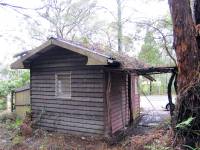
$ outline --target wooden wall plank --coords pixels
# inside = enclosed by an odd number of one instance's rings
[[[81,97],[77,97],[73,96],[71,99],[72,101],[76,101],[89,102],[103,102],[103,98],[102,97],[98,98],[97,96],[97,98],[93,97],[83,97],[85,98]],[[62,100],[66,100],[68,99],[61,98],[57,98],[47,95],[48,96],[42,95],[31,95],[31,99],[35,99],[48,100],[56,100],[54,101]]]
[[[102,122],[103,118],[103,116],[96,116],[92,114],[88,115],[81,114],[65,113],[59,112],[45,111],[44,115],[41,116],[45,116],[49,117],[54,116],[58,116],[68,118],[80,119],[89,120],[99,121]],[[41,114],[41,110],[34,110],[33,112],[33,116],[36,117],[40,114]]]
[[[39,103],[44,104],[46,104],[48,101],[48,104],[52,104],[65,105],[69,105],[78,106],[82,107],[80,106],[96,107],[103,107],[103,103],[102,102],[86,101],[79,101],[72,99],[58,99],[60,100],[54,99],[47,99],[49,100],[43,99],[38,98],[36,99],[37,98],[32,98],[33,102],[32,101],[33,105],[35,103],[41,104]]]
[[[35,107],[40,107],[51,108],[64,109],[77,110],[92,111],[103,112],[103,107],[98,107],[98,105],[95,107],[87,106],[86,104],[82,105],[78,105],[80,106],[76,105],[68,104],[69,105],[64,104],[66,105],[62,104],[57,104],[55,103],[53,104],[45,102],[47,103],[37,103],[33,102],[32,105],[33,109]]]
[[[51,119],[47,118],[43,118],[41,122],[40,120],[40,123],[46,123],[53,124],[57,124],[68,127],[74,127],[86,129],[98,130],[103,131],[103,127],[102,125],[98,125],[86,123],[82,120],[81,121],[83,122],[74,122],[69,119],[67,120],[63,120],[59,118],[61,117],[56,117],[58,118]]]
[[[80,134],[83,133],[87,134],[100,135],[104,133],[104,93],[103,89],[104,85],[104,75],[103,66],[86,66],[87,58],[84,56],[70,52],[61,49],[59,50],[52,50],[43,54],[34,60],[31,65],[31,98],[32,104],[33,118],[37,118],[42,111],[45,112],[38,126],[47,128],[54,130],[64,131],[72,133],[76,133]],[[55,73],[64,73],[70,71],[71,75],[71,98],[69,99],[57,98],[55,95]]]
[[[115,132],[124,128],[125,128],[126,124],[127,126],[129,122],[128,113],[128,94],[127,82],[128,76],[124,73],[112,73],[111,91],[110,95],[111,103],[111,119],[112,129],[112,133],[116,133]]]
[[[71,134],[75,135],[73,134],[80,136],[87,136],[85,135],[89,136],[93,136],[98,137],[98,136],[100,137],[103,135],[101,134],[102,133],[98,134],[94,132],[80,131],[76,129],[77,130],[72,130],[60,128],[55,126],[52,127],[48,125],[42,124],[34,126],[40,128],[41,128],[48,131],[57,132]]]
[[[90,119],[78,118],[73,118],[60,116],[60,114],[58,115],[57,116],[55,115],[51,116],[47,115],[43,115],[42,118],[44,119],[55,120],[53,121],[58,120],[60,120],[68,122],[72,122],[76,123],[85,124],[94,125],[98,125],[102,126],[102,129],[104,125],[102,121],[94,120]],[[33,118],[36,118],[37,116],[38,115],[33,115]]]
[[[102,134],[102,130],[91,129],[82,127],[68,126],[64,125],[66,124],[61,123],[57,124],[59,123],[55,124],[57,123],[45,122],[42,121],[38,123],[38,125],[51,127],[55,129],[62,129],[70,131],[77,131],[87,133],[91,133],[95,134],[94,133],[98,134]]]

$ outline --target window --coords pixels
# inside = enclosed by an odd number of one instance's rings
[[[60,98],[71,98],[71,74],[70,72],[68,73],[59,73],[55,75],[56,81],[56,86],[55,84],[56,88],[55,95]]]

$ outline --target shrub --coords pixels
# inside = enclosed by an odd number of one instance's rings
[[[0,111],[3,110],[7,109],[5,108],[7,107],[6,102],[4,99],[0,99]]]
[[[6,97],[10,92],[16,88],[21,87],[27,84],[28,82],[29,84],[30,75],[29,71],[22,71],[18,70],[20,71],[7,70],[4,76],[5,76],[9,79],[5,80],[7,79],[3,80],[0,80],[0,97]]]
[[[23,122],[20,118],[16,118],[16,120],[11,122],[11,123],[8,124],[8,129],[15,129],[19,128],[22,124]]]

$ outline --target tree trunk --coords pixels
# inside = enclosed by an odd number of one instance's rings
[[[195,0],[194,3],[194,19],[196,20],[194,20],[197,26],[196,27],[197,31],[198,31],[197,35],[196,39],[197,37],[197,42],[199,50],[200,48],[200,0]],[[199,57],[200,55],[200,50],[199,52]]]
[[[199,71],[199,53],[198,40],[196,36],[196,30],[194,21],[193,21],[191,9],[189,0],[168,0],[170,8],[172,18],[173,26],[174,46],[176,53],[177,57],[178,69],[178,75],[177,79],[178,91],[177,103],[175,117],[175,124],[178,124],[186,120],[190,117],[194,118],[187,127],[187,125],[183,128],[175,128],[175,132],[179,140],[180,138],[185,145],[195,146],[195,144],[199,139],[199,132],[197,135],[196,130],[200,130],[200,94]]]
[[[149,95],[152,95],[152,81],[150,81],[150,86]]]
[[[177,57],[179,74],[178,77],[178,87],[179,91],[183,90],[184,89],[193,81],[194,77],[198,71],[197,69],[198,67],[198,48],[195,33],[196,33],[195,28],[194,22],[193,22],[191,10],[189,0],[171,0],[170,5],[172,17],[173,24],[174,38],[174,49],[175,47]]]
[[[121,0],[117,0],[118,12],[118,21],[117,26],[118,24],[118,30],[117,28],[118,32],[117,30],[118,34],[118,52],[120,52],[121,54],[122,50],[122,24],[121,11],[122,7],[121,9]]]

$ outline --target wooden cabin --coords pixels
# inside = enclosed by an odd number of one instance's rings
[[[124,130],[133,123],[135,119],[139,116],[140,110],[140,105],[139,94],[137,86],[138,82],[138,75],[134,70],[138,68],[142,68],[145,66],[135,59],[127,56],[119,56],[121,55],[110,56],[96,50],[89,49],[60,39],[50,38],[48,41],[37,48],[28,52],[10,66],[14,69],[30,69],[30,97],[31,103],[32,119],[40,118],[36,126],[47,130],[79,135],[86,136],[110,137]]]

